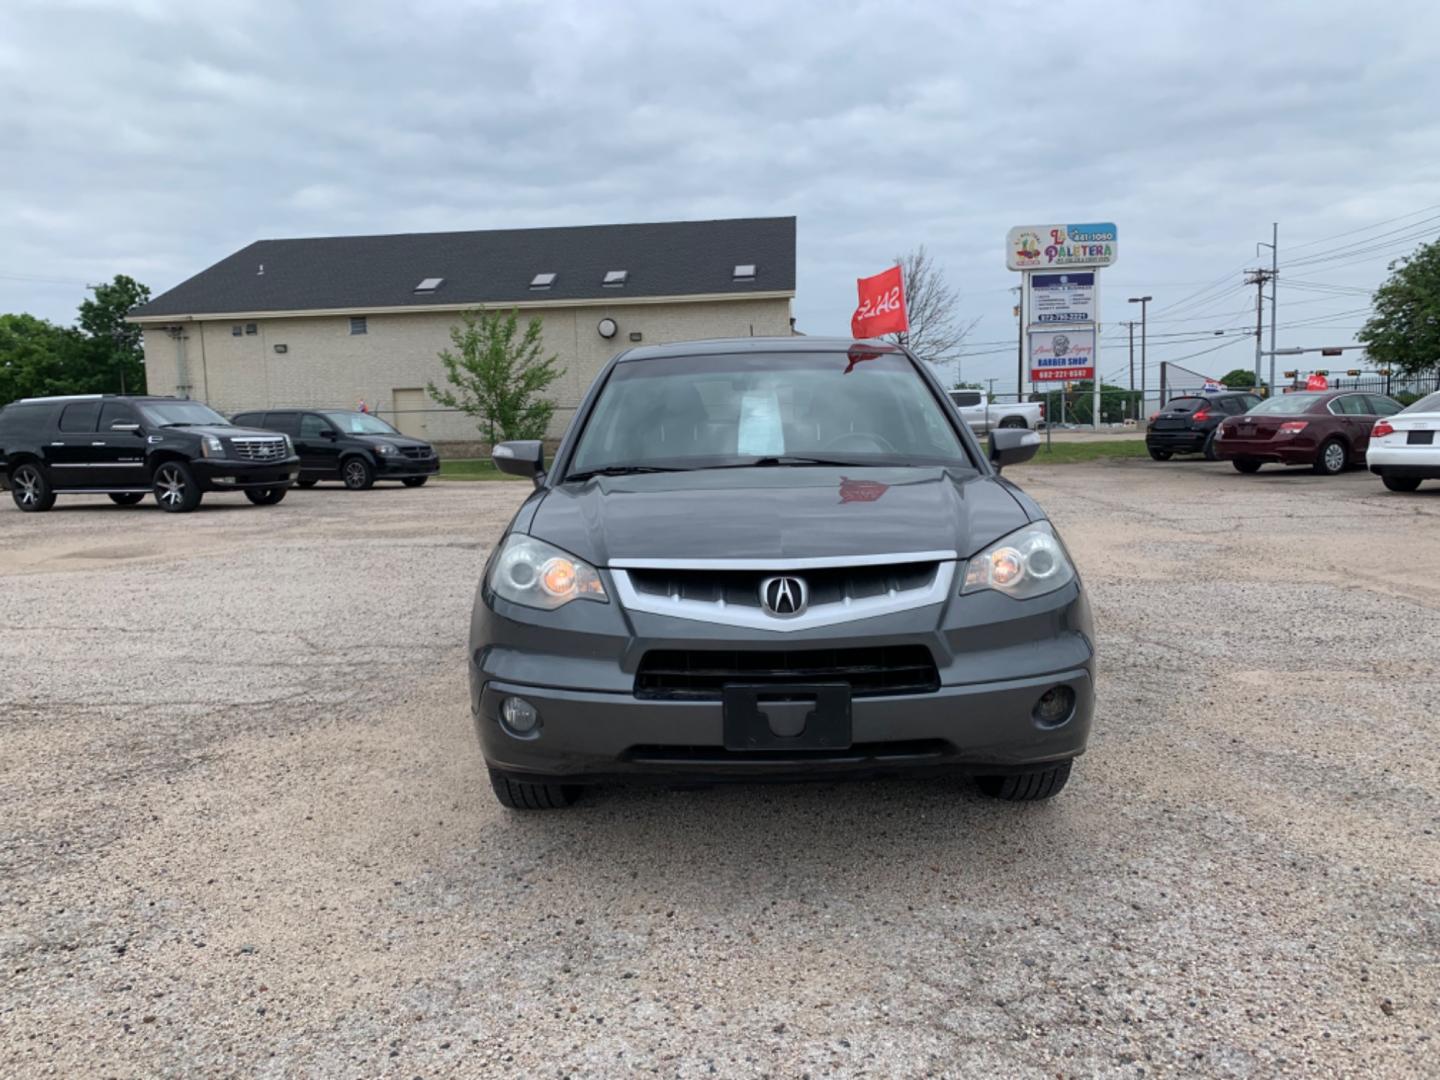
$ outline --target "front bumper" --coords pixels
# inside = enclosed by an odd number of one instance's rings
[[[953,598],[945,604],[792,635],[736,630],[582,601],[550,613],[517,608],[493,597],[477,596],[469,668],[472,713],[484,755],[490,767],[510,774],[566,778],[570,783],[611,779],[712,780],[787,779],[933,769],[1003,772],[1072,758],[1084,752],[1095,708],[1093,636],[1088,605],[1077,581],[1050,596],[1019,602],[992,593]],[[648,649],[803,649],[925,643],[937,663],[941,686],[928,693],[851,698],[851,746],[836,750],[726,750],[721,701],[642,698],[634,693],[635,672]],[[512,735],[500,723],[500,703],[510,695],[522,697],[540,713],[540,730],[525,737]],[[1041,725],[1032,715],[1039,696],[1058,685],[1070,688],[1076,703],[1067,720],[1052,726]]]
[[[395,479],[404,479],[437,475],[440,470],[440,460],[437,454],[427,459],[414,459],[402,456],[392,456],[376,455],[376,478]]]
[[[192,471],[203,489],[209,491],[237,490],[291,486],[298,477],[300,460],[298,455],[276,461],[259,463],[216,458],[202,458],[191,463]]]

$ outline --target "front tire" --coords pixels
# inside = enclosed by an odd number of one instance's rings
[[[1344,444],[1340,439],[1331,438],[1322,444],[1313,467],[1315,472],[1321,475],[1330,476],[1339,475],[1347,466],[1347,452]]]
[[[1262,463],[1254,459],[1241,458],[1235,459],[1232,463],[1234,468],[1238,471],[1244,474],[1253,474],[1259,471]]]
[[[245,489],[246,498],[253,504],[259,506],[269,506],[277,504],[283,500],[288,492],[288,487],[274,487],[259,489]]]
[[[578,788],[574,785],[568,785],[550,782],[536,782],[515,780],[491,768],[489,772],[490,781],[497,800],[505,807],[516,810],[535,810],[562,809],[573,804],[578,796]]]
[[[342,479],[346,487],[352,491],[367,490],[373,487],[375,474],[372,465],[362,457],[355,456],[347,459],[341,466]]]
[[[1171,459],[1174,454],[1170,451],[1161,450],[1153,448],[1148,448],[1149,455],[1153,460],[1161,462],[1167,461]]]
[[[992,798],[1014,802],[1037,801],[1050,798],[1059,793],[1066,785],[1072,768],[1072,762],[1068,760],[1047,768],[1011,774],[976,777],[976,782],[982,793]]]
[[[37,465],[30,463],[24,463],[11,472],[10,480],[12,499],[20,510],[26,512],[42,512],[50,510],[54,505],[56,494]]]
[[[405,478],[402,481],[403,485],[410,488],[416,488],[424,486],[429,478],[424,476]]]
[[[193,511],[201,502],[202,494],[192,472],[187,465],[179,461],[165,461],[155,469],[153,486],[155,500],[162,510],[171,513],[183,513]]]
[[[143,493],[133,492],[125,492],[121,493],[112,493],[108,496],[113,503],[120,506],[132,506],[138,504],[144,497]]]
[[[1382,475],[1383,484],[1389,491],[1400,493],[1411,493],[1417,490],[1422,482],[1419,478]]]

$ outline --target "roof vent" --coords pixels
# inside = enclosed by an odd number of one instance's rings
[[[756,264],[738,264],[734,266],[733,277],[733,281],[754,281],[756,276]]]
[[[444,283],[444,278],[438,277],[427,277],[420,282],[413,290],[417,293],[432,293],[440,287]]]
[[[605,273],[602,283],[604,287],[621,287],[626,283],[628,276],[628,270],[610,270]]]
[[[540,290],[549,289],[555,282],[557,275],[555,272],[538,273],[533,277],[529,287],[533,290]]]

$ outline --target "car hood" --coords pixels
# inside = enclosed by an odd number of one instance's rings
[[[169,435],[174,434],[223,438],[250,437],[277,437],[281,434],[276,431],[256,428],[226,425],[197,425],[171,428],[152,429],[154,435]]]
[[[617,559],[677,559],[845,557],[923,551],[954,551],[963,558],[1029,521],[1025,510],[1000,479],[968,471],[937,468],[893,468],[763,467],[759,468],[603,477],[557,487],[546,494],[528,525],[528,532],[602,567]]]

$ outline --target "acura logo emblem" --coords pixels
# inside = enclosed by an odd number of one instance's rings
[[[780,617],[790,617],[802,614],[808,606],[808,589],[804,580],[797,577],[772,577],[762,580],[760,588],[760,596],[763,607],[771,614]]]

